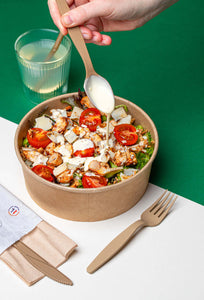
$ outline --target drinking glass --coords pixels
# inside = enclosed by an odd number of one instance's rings
[[[59,33],[57,31],[48,29],[35,29],[27,32],[18,37],[15,43],[15,50],[24,90],[27,97],[34,103],[39,103],[47,99],[68,92],[68,82],[71,58],[71,40],[65,35],[58,49],[50,61],[45,61],[46,57],[51,49]]]

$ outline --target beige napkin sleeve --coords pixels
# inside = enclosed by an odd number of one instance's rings
[[[61,232],[46,222],[42,221],[37,225],[33,231],[21,238],[20,240],[36,252],[54,266],[57,267],[64,263],[77,246],[77,244]],[[44,277],[42,273],[36,269],[19,253],[17,249],[12,246],[5,251],[0,255],[0,258],[29,286],[35,283]]]

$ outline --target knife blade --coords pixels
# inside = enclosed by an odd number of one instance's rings
[[[13,245],[24,257],[29,263],[45,275],[54,280],[60,283],[66,284],[69,285],[73,285],[73,282],[66,276],[56,268],[38,254],[33,250],[26,245],[21,241],[20,240],[13,244]]]

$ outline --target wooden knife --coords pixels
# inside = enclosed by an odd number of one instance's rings
[[[34,251],[22,242],[20,240],[13,244],[13,245],[24,257],[29,263],[45,275],[54,280],[60,283],[66,284],[69,285],[73,285],[73,282],[66,276],[56,268]]]

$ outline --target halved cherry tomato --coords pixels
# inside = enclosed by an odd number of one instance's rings
[[[33,167],[32,170],[34,172],[41,177],[51,182],[55,181],[54,180],[53,169],[45,165],[37,165]]]
[[[102,187],[107,185],[108,181],[106,178],[100,175],[94,175],[92,176],[84,175],[82,179],[82,184],[84,188],[97,188]]]
[[[28,130],[27,137],[28,141],[30,145],[36,148],[44,148],[52,141],[48,138],[47,134],[48,132],[40,128],[32,128]]]
[[[138,136],[136,132],[136,128],[132,125],[128,124],[121,124],[114,127],[114,133],[115,137],[119,143],[126,146],[127,145],[132,145],[136,143],[138,139]]]
[[[101,115],[99,110],[95,108],[87,108],[89,109],[85,109],[81,114],[79,121],[80,126],[82,125],[86,125],[90,130],[91,131],[95,131],[97,127],[97,126],[101,124]]]
[[[89,149],[79,150],[75,151],[73,154],[74,156],[85,157],[89,157],[93,156],[95,149],[93,148],[87,148]]]

